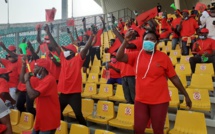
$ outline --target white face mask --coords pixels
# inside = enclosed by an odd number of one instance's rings
[[[64,51],[63,53],[65,58],[66,58],[71,55],[70,51]]]
[[[206,37],[204,36],[199,36],[199,39],[206,39]]]
[[[186,20],[188,20],[188,17],[183,18]]]

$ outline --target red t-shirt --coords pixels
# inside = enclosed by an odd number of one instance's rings
[[[143,41],[142,38],[137,38],[137,39],[130,41],[129,40],[129,44],[133,44],[136,45],[137,49],[128,49],[127,51],[131,52],[132,51],[140,51],[142,48]]]
[[[91,30],[87,30],[86,33],[89,37],[92,33]]]
[[[103,31],[103,29],[99,29],[101,30],[98,30],[97,35],[96,34],[97,38],[96,43],[95,42],[94,46],[101,46],[101,35]]]
[[[195,34],[197,28],[199,28],[198,24],[195,19],[191,18],[187,19],[189,20],[184,20],[182,23],[182,30],[180,32],[181,36],[184,37],[189,37]]]
[[[78,36],[78,38],[81,42],[83,38],[82,36]]]
[[[10,93],[9,92],[9,88],[8,83],[5,79],[1,78],[0,79],[0,94],[4,92]]]
[[[175,29],[177,26],[178,25],[180,24],[181,18],[180,16],[179,18],[175,18],[172,22],[172,27]],[[179,37],[174,31],[173,34],[172,38],[179,38]]]
[[[110,78],[121,78],[121,77],[120,73],[116,72],[114,69],[110,68],[109,71],[110,69]],[[122,70],[119,68],[121,68],[120,65],[121,67],[121,62],[118,62],[114,63],[110,62],[109,64],[115,68],[118,69]]]
[[[42,131],[46,131],[55,129],[59,127],[60,125],[60,105],[58,97],[57,86],[57,84],[55,78],[51,75],[47,75],[47,76],[40,80],[39,80],[38,85],[39,86],[35,87],[35,90],[41,93],[40,94],[37,98],[36,101],[36,107],[37,105],[36,111],[37,115],[36,116],[36,120],[34,128],[37,132],[38,130]]]
[[[118,27],[121,33],[123,33],[125,24],[124,22],[119,22],[118,25]]]
[[[162,52],[158,51],[155,52],[148,72],[145,78],[143,78],[145,75],[151,56],[144,51],[140,52],[142,53],[138,52],[127,53],[128,55],[128,64],[129,64],[134,67],[136,74],[136,95],[135,100],[143,103],[152,104],[158,104],[171,101],[170,100],[170,98],[168,88],[167,79],[166,77],[170,78],[176,75],[176,73],[170,59],[167,55]],[[138,63],[137,73],[136,69],[137,61]],[[139,63],[137,60],[138,58],[139,53],[140,53],[139,59]]]
[[[50,72],[55,78],[57,81],[59,78],[60,73],[61,69],[61,66],[57,66],[50,58],[49,56],[48,56],[50,52],[49,52],[46,57],[47,60],[50,61]],[[58,56],[57,52],[53,51],[55,52],[51,52],[55,55]]]
[[[66,94],[77,93],[81,93],[82,91],[82,80],[81,69],[83,64],[85,60],[82,59],[80,54],[79,54],[71,59],[70,60],[66,60],[62,52],[61,52],[60,56],[61,62],[61,70],[59,78],[58,89],[59,92]]]
[[[4,59],[0,59],[1,62],[5,67],[8,71],[12,71],[9,75],[10,78],[8,83],[10,88],[14,88],[14,87],[16,88],[18,84],[19,80],[19,78],[18,65],[19,61],[18,61],[14,63],[13,63],[8,60]]]
[[[198,49],[196,50],[197,54],[201,55],[205,53],[206,52],[210,54],[212,54],[213,50],[215,50],[215,40],[211,39],[212,38],[208,38],[204,40],[199,40],[194,43],[192,51],[193,49],[193,52],[196,47],[196,43],[200,44],[199,45]]]
[[[44,43],[40,44],[40,51],[44,54],[48,54],[49,52],[48,46],[47,43]]]
[[[26,91],[26,84],[25,84],[21,82],[19,82],[18,87],[17,87],[19,91]],[[34,60],[28,64],[30,64],[31,71],[33,72],[34,70],[35,65],[35,61]],[[27,66],[26,68],[26,72],[29,72]]]

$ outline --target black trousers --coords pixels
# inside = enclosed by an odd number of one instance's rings
[[[93,63],[95,55],[96,55],[97,59],[100,60],[101,59],[100,56],[100,47],[92,47],[90,53],[90,57],[91,63]]]
[[[132,104],[134,104],[135,96],[135,77],[133,76],[125,76],[127,77],[123,77],[122,80],[122,84],[123,88],[124,96],[127,102],[127,103]]]
[[[62,94],[62,92],[59,97],[61,109],[61,120],[64,120],[63,114],[62,113],[66,106],[69,104],[72,108],[75,114],[76,118],[79,122],[81,124],[86,126],[86,121],[83,116],[82,111],[82,106],[81,93],[66,94]]]
[[[17,103],[17,109],[21,112],[26,112],[26,111],[31,113],[35,116],[36,115],[36,111],[34,107],[34,100],[31,100],[28,95],[26,91],[20,91],[18,96]],[[26,109],[25,106],[25,102],[26,104]]]
[[[193,74],[195,72],[196,64],[198,63],[202,63],[201,60],[201,56],[197,55],[193,56],[195,57],[190,57],[190,59],[189,60],[192,72]],[[208,57],[208,61],[205,63],[212,63],[213,64],[214,72],[215,70],[215,56],[211,56],[213,57]]]

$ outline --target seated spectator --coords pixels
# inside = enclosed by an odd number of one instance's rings
[[[0,125],[2,125],[2,127],[0,127],[0,133],[3,134],[12,134],[12,129],[10,121],[10,117],[9,115],[10,111],[5,105],[1,98],[0,99]]]
[[[208,38],[208,36],[209,30],[205,28],[201,29],[201,30],[199,34],[199,40],[195,42],[192,49],[192,53],[195,54],[193,58],[192,56],[189,61],[191,66],[191,69],[193,73],[195,72],[195,68],[197,63],[205,63],[203,62],[209,63],[213,63],[214,71],[215,69],[215,40],[214,40],[210,38]]]
[[[120,73],[120,67],[121,63],[116,60],[116,54],[115,52],[111,54],[111,60],[108,64],[107,62],[106,69],[107,70],[111,71],[110,72],[110,77],[107,82],[107,84],[116,84],[114,83],[122,84],[122,79]]]

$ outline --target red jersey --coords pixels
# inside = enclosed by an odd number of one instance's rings
[[[36,99],[36,106],[37,106],[36,110],[37,116],[36,114],[36,119],[34,128],[37,132],[38,130],[42,131],[46,131],[56,129],[60,126],[60,106],[57,89],[57,84],[55,78],[51,75],[47,75],[47,76],[40,80],[35,88],[35,90],[39,92],[40,94]]]
[[[181,36],[184,37],[189,37],[195,34],[197,28],[199,28],[198,24],[194,18],[189,18],[188,20],[184,20],[182,23],[182,30],[180,32]]]
[[[151,63],[148,73],[146,75],[146,70],[147,70],[150,59],[152,55],[147,54],[145,51],[141,51],[141,53],[139,52],[135,52],[127,53],[128,55],[128,64],[134,67],[136,76],[136,95],[135,100],[143,103],[152,104],[158,104],[171,101],[170,100],[170,98],[169,94],[167,81],[166,77],[170,78],[177,75],[176,74],[176,73],[170,59],[165,53],[158,51],[155,52],[152,60]],[[139,61],[137,61],[137,60],[139,56]]]
[[[66,60],[62,52],[61,52],[60,56],[61,62],[61,70],[59,78],[58,89],[59,92],[66,94],[77,93],[81,93],[82,91],[82,80],[81,69],[84,62],[84,60],[82,59],[80,54],[79,54],[71,59],[70,60]]]
[[[212,54],[213,50],[215,50],[215,40],[211,39],[212,38],[208,38],[204,40],[201,40],[201,39],[195,42],[193,46],[193,50],[192,48],[193,52],[196,47],[197,42],[199,45],[199,46],[195,52],[197,52],[197,54],[201,55],[205,53],[206,51],[208,54]]]
[[[178,27],[181,21],[181,17],[178,18],[175,18],[172,22],[172,26],[175,30],[176,29],[177,25]],[[178,34],[177,34],[173,31],[172,39],[173,38],[179,38]]]
[[[110,78],[121,78],[121,74],[115,71],[114,69],[110,68],[109,67],[110,73]],[[121,70],[120,67],[121,69],[121,62],[118,62],[114,63],[110,62],[109,64],[115,68]]]
[[[101,34],[103,33],[103,29],[99,29],[101,30],[98,30],[96,37],[97,37],[96,44],[95,42],[94,46],[101,46]]]

